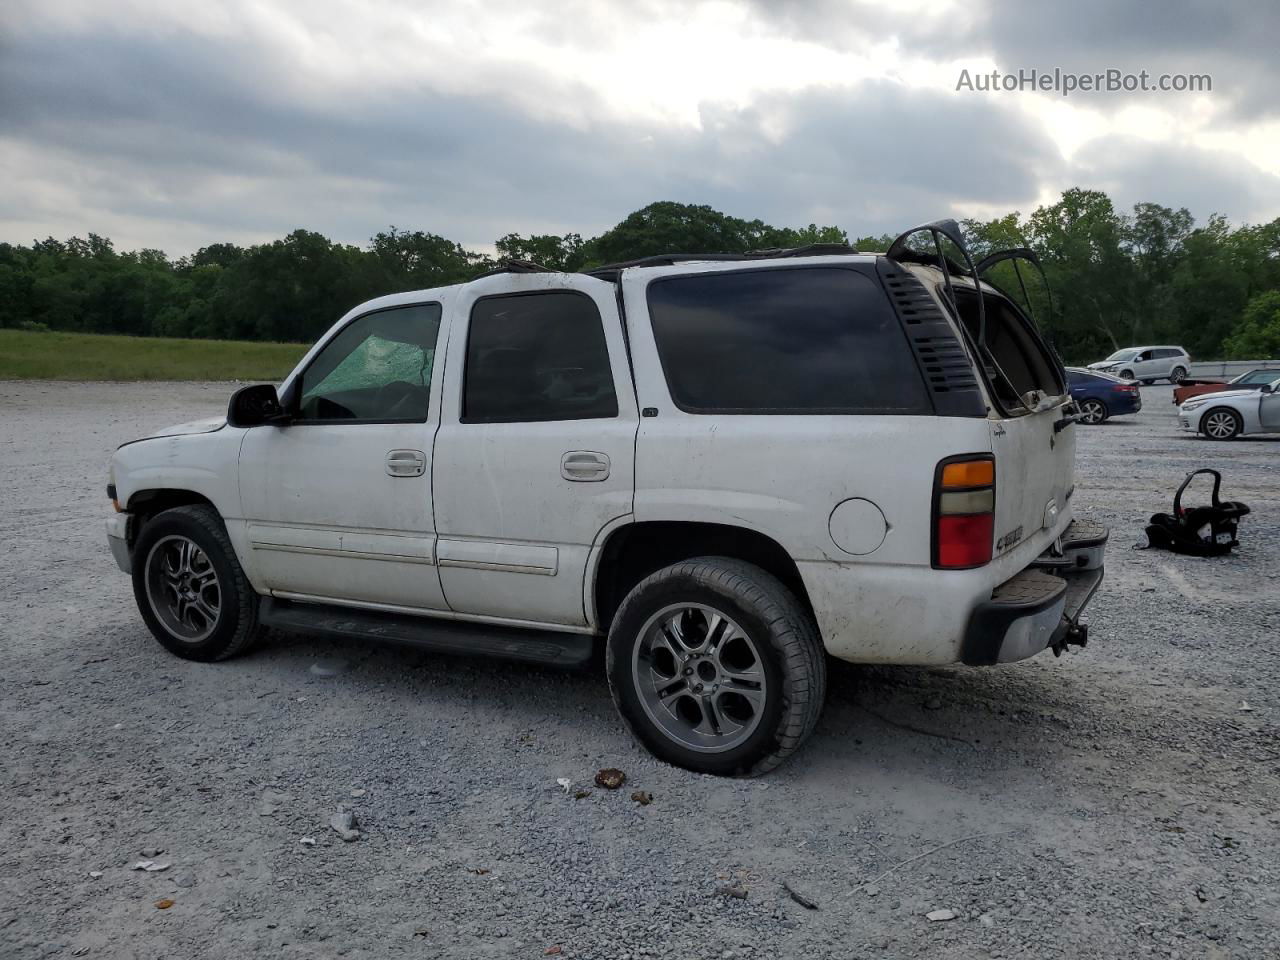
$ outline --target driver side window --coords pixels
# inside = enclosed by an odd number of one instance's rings
[[[436,343],[442,310],[440,304],[422,304],[379,311],[358,318],[335,335],[300,376],[299,422],[424,422],[427,418]]]

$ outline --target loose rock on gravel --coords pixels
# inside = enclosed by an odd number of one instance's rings
[[[330,818],[329,824],[333,831],[337,833],[344,842],[358,841],[361,837],[360,824],[352,811],[340,809]]]

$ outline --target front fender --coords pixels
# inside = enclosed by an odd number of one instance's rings
[[[222,429],[212,432],[156,437],[130,443],[118,449],[111,460],[111,474],[119,502],[128,509],[139,492],[158,490],[176,490],[194,493],[211,502],[224,519],[242,517],[238,478],[238,458],[244,430]]]

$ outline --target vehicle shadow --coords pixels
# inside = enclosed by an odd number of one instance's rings
[[[1280,434],[1272,435],[1254,435],[1242,436],[1226,441],[1211,440],[1199,434],[1193,436],[1185,432],[1168,435],[1170,439],[1176,437],[1211,445],[1216,448],[1225,450],[1243,444],[1267,444],[1280,443]]]
[[[828,659],[828,697],[822,717],[807,749],[833,761],[866,762],[869,754],[884,761],[930,741],[947,743],[966,754],[994,743],[1035,742],[1061,732],[1060,718],[1073,713],[1073,683],[1061,674],[1019,665],[989,668],[881,666],[853,665]],[[351,696],[361,696],[363,687],[377,688],[380,697],[429,698],[435,689],[452,698],[462,691],[468,703],[491,704],[519,722],[534,725],[569,707],[585,719],[580,729],[584,749],[593,745],[601,724],[623,726],[615,716],[601,655],[584,668],[558,668],[431,651],[411,645],[272,631],[252,660],[267,658],[293,675],[313,681],[312,664],[340,661],[349,666],[322,682],[353,685]]]
[[[1015,735],[1039,736],[1042,719],[1046,730],[1062,715],[1068,715],[1077,707],[1073,678],[1052,670],[1051,654],[1042,654],[1049,661],[977,668],[967,667],[869,666],[830,661],[827,711],[834,717],[868,715],[887,727],[977,747]],[[1016,727],[1010,722],[1012,717],[1019,718]]]

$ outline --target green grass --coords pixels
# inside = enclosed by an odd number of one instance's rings
[[[226,380],[277,381],[284,377],[308,349],[308,345],[275,343],[180,339],[51,332],[32,332],[0,329],[0,379],[37,379],[93,381]]]

